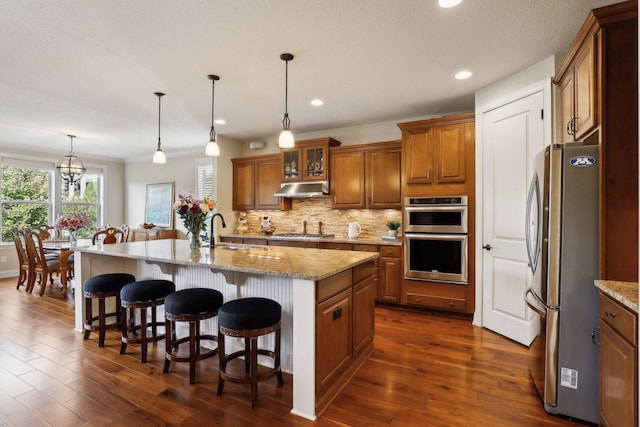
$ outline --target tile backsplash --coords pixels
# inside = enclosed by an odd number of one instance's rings
[[[307,233],[318,233],[318,224],[320,220],[323,224],[322,232],[326,234],[334,234],[338,236],[347,236],[348,222],[359,222],[362,231],[360,237],[365,238],[376,238],[387,234],[386,220],[395,220],[402,221],[401,210],[391,209],[378,210],[362,209],[331,209],[331,201],[329,197],[322,198],[293,199],[292,209],[288,211],[247,211],[248,229],[247,234],[256,234],[260,232],[262,216],[271,216],[271,224],[275,229],[275,233],[303,233],[303,222],[307,220]],[[236,224],[240,213],[236,211]],[[236,233],[235,229],[227,232]]]

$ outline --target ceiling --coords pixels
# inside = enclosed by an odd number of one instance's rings
[[[167,155],[205,147],[208,140],[211,116],[211,73],[221,76],[215,87],[215,116],[227,120],[225,125],[216,125],[217,134],[242,142],[272,138],[280,132],[284,110],[285,64],[278,56],[287,51],[296,57],[289,64],[288,106],[293,134],[387,121],[473,110],[475,91],[552,55],[565,54],[590,9],[618,1],[612,0],[464,0],[457,8],[440,9],[436,0],[158,0],[120,0],[98,1],[74,0],[0,0],[0,57],[0,146],[65,153],[70,150],[68,134],[75,134],[75,153],[119,159],[152,157],[158,138],[158,91],[167,93],[162,99],[162,146]],[[452,76],[462,68],[474,72],[470,79],[458,82]],[[310,99],[318,97],[326,103],[320,107],[310,106]]]

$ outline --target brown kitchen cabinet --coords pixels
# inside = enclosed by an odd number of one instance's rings
[[[602,279],[634,282],[638,280],[638,75],[637,1],[627,1],[592,10],[587,16],[553,81],[561,89],[562,121],[557,133],[562,133],[561,141],[586,140],[600,145],[600,170],[599,275]]]
[[[556,83],[560,89],[561,107],[560,111],[562,131],[561,142],[566,143],[581,140],[598,125],[598,120],[596,106],[596,95],[595,83],[596,67],[594,54],[595,48],[595,37],[591,36],[582,41],[581,47]]]
[[[403,133],[402,152],[404,166],[402,183],[410,184],[437,184],[464,183],[467,179],[467,171],[473,159],[467,154],[473,149],[475,140],[475,123],[474,114],[466,114],[398,124]]]
[[[340,146],[341,142],[329,137],[309,140],[297,141],[294,148],[286,149],[281,150],[281,170],[280,174],[282,182],[312,181],[325,181],[329,179],[329,147]]]
[[[402,248],[394,246],[379,246],[379,252],[380,256],[379,261],[379,274],[377,296],[377,300],[381,302],[400,303],[400,287],[403,269],[402,262]]]
[[[177,239],[177,232],[175,229],[161,228],[152,228],[150,229],[134,229],[132,235],[132,241],[144,241],[166,239]]]
[[[599,405],[599,425],[621,427],[638,425],[638,355],[637,351],[638,323],[637,314],[632,312],[602,292],[599,292],[599,319],[600,335],[599,358],[599,383],[598,387]]]
[[[336,148],[331,150],[331,172],[330,189],[332,204],[332,208],[345,209],[400,209],[402,205],[401,194],[401,144],[398,140],[390,142],[370,144]]]
[[[232,159],[233,169],[233,210],[291,210],[291,199],[273,196],[280,189],[280,170],[281,164],[280,155],[261,156]]]
[[[377,267],[373,260],[353,268],[353,291],[352,295],[353,301],[353,357],[356,358],[368,348],[372,348],[373,344],[375,317],[376,281],[377,273]]]

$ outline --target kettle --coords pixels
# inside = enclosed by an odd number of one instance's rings
[[[356,222],[352,222],[348,224],[348,237],[350,238],[354,238],[360,235],[361,231],[361,226]]]

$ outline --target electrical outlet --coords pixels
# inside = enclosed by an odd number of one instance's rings
[[[7,256],[1,256],[0,258],[0,262],[2,263],[6,263],[7,261]]]

